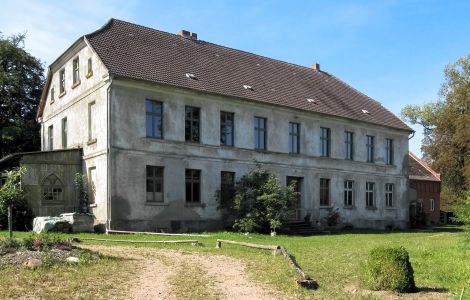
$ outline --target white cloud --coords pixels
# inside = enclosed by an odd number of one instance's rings
[[[32,0],[24,1],[7,0],[2,2],[2,8],[0,11],[0,30],[4,36],[20,33],[27,31],[25,46],[26,50],[46,64],[46,66],[52,62],[72,44],[76,39],[101,27],[108,19],[112,17],[130,20],[134,19],[133,10],[138,2],[134,1],[121,1],[116,5],[117,2],[108,0],[100,1],[87,0],[75,1],[36,1]]]

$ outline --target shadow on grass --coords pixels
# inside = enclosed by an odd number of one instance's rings
[[[445,288],[437,288],[421,287],[417,287],[417,292],[422,293],[448,293],[449,291],[449,289]]]
[[[333,231],[332,230],[329,234],[339,235],[344,234],[385,234],[408,233],[453,233],[464,232],[465,230],[463,227],[454,225],[450,225],[446,226],[440,226],[424,228],[411,229],[399,230],[388,230],[366,229],[345,229]]]

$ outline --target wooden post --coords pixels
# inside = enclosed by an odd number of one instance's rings
[[[222,241],[218,240],[216,242],[216,247],[214,247],[218,249],[221,248],[221,242]]]
[[[274,256],[281,255],[282,253],[281,247],[278,246],[277,248],[273,250],[273,254]]]
[[[8,207],[8,223],[9,237],[11,241],[13,237],[12,224],[12,207],[10,204]]]

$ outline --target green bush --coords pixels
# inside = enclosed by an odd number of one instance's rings
[[[372,249],[363,270],[363,284],[368,288],[372,290],[390,290],[400,292],[412,292],[416,291],[416,288],[414,280],[413,269],[409,260],[409,256],[407,250],[403,247],[377,247]]]
[[[64,239],[59,236],[49,233],[41,233],[39,234],[33,233],[22,239],[21,244],[22,247],[28,250],[49,251],[56,248],[62,249],[63,248],[71,248],[71,243]]]

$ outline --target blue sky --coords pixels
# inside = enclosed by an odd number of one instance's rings
[[[470,52],[470,1],[293,1],[143,1],[135,0],[123,1],[97,0],[67,1],[31,1],[3,0],[0,12],[0,31],[5,35],[27,31],[26,49],[48,65],[80,36],[93,31],[100,27],[112,17],[175,33],[183,28],[198,33],[199,39],[306,66],[319,62],[322,69],[333,74],[381,103],[397,115],[406,104],[420,104],[438,99],[438,91],[443,79],[443,70],[445,65]],[[410,141],[410,149],[419,155],[422,129],[415,126],[416,134]]]

